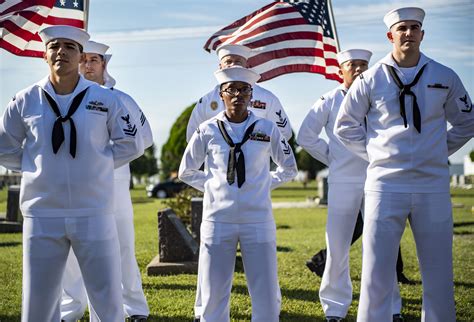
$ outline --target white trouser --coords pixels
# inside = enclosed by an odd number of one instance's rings
[[[72,247],[77,257],[91,301],[97,309],[97,313],[101,322],[112,322],[123,321],[122,306],[122,298],[120,294],[120,281],[119,250],[116,227],[112,215],[98,215],[89,217],[33,218],[25,217],[23,225],[23,289],[22,322],[60,322],[60,307],[62,278],[70,248]]]
[[[319,294],[320,300],[325,316],[330,316],[345,317],[352,301],[352,285],[350,276],[349,261],[349,255],[352,238],[358,214],[363,206],[364,192],[364,183],[332,183],[329,185],[328,198],[328,215],[326,229],[326,233],[327,255],[325,268],[321,283]],[[398,285],[394,279],[395,286],[393,296],[393,314],[400,314],[401,306],[401,300]]]
[[[391,294],[393,286],[392,279],[395,274],[395,268],[399,244],[408,217],[412,229],[416,245],[419,264],[422,278],[423,290],[422,322],[455,322],[455,311],[453,281],[452,254],[453,223],[450,197],[449,193],[390,193],[366,191],[365,196],[365,212],[363,236],[363,243],[364,247],[360,298],[357,322],[370,322],[391,321]]]
[[[149,316],[149,309],[142,288],[141,277],[138,265],[136,261],[135,255],[133,215],[133,211],[129,189],[129,182],[125,180],[116,180],[114,185],[115,205],[116,210],[115,219],[120,247],[120,255],[122,275],[122,293],[124,306],[123,311],[125,316],[140,315]],[[74,321],[79,319],[83,316],[87,302],[87,297],[81,275],[79,270],[73,252],[69,255],[63,282],[63,293],[61,305],[61,316],[64,321]],[[97,316],[94,314],[95,308],[91,307],[91,321],[97,321]]]
[[[268,222],[244,224],[237,224],[203,221],[201,225],[201,237],[198,278],[201,285],[200,289],[202,305],[197,313],[201,318],[201,322],[230,322],[230,299],[237,247],[239,242],[250,296],[252,304],[252,322],[278,322],[281,303],[281,297],[277,273],[276,238],[276,229],[274,221]]]

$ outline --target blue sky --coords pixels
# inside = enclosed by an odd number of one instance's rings
[[[105,42],[111,46],[113,54],[108,71],[117,79],[117,87],[133,96],[145,112],[152,126],[155,142],[159,150],[168,137],[170,127],[185,108],[197,100],[215,85],[213,73],[217,68],[217,57],[202,50],[205,41],[212,33],[235,20],[269,3],[269,0],[179,0],[175,1],[155,0],[127,1],[123,0],[90,0],[89,31],[93,40]],[[428,56],[450,67],[458,73],[471,97],[474,98],[474,24],[471,19],[474,15],[474,2],[470,0],[428,0],[406,1],[332,0],[341,49],[366,48],[374,52],[371,65],[391,51],[391,44],[385,39],[386,28],[382,21],[383,14],[394,8],[404,6],[421,6],[427,13],[424,24],[425,36],[421,50]],[[317,74],[298,73],[285,75],[263,83],[264,87],[272,91],[279,97],[289,116],[294,131],[296,132],[308,110],[317,98],[339,84]],[[17,57],[0,49],[0,112],[2,112],[10,99],[17,91],[39,80],[48,73],[47,65],[42,59]],[[451,158],[451,162],[462,163],[462,157],[474,148],[473,139],[462,150]]]

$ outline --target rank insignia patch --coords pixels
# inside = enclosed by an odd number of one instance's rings
[[[250,103],[251,107],[258,109],[266,109],[266,102],[262,102],[259,100],[255,100]]]
[[[470,100],[469,96],[466,94],[462,97],[458,98],[458,105],[461,105],[461,111],[465,113],[470,113],[472,110],[472,103]]]
[[[86,108],[87,110],[91,110],[100,112],[104,112],[104,113],[108,112],[108,108],[104,106],[105,105],[101,102],[97,101],[91,101],[87,103]]]
[[[277,112],[275,112],[279,118],[279,121],[276,122],[277,126],[280,127],[284,128],[287,124],[288,123],[287,119],[282,117],[282,110],[281,110]]]
[[[291,148],[288,143],[287,143],[285,139],[282,139],[281,142],[283,146],[283,150],[284,154],[288,155],[291,154]]]
[[[270,142],[270,136],[261,131],[257,130],[258,131],[253,132],[249,137],[250,140],[266,142]]]
[[[218,104],[217,101],[213,101],[210,103],[210,107],[213,111],[217,109],[218,108]]]
[[[124,134],[130,136],[135,137],[137,130],[136,126],[130,122],[130,115],[128,114],[124,116],[121,116],[121,119],[126,122],[126,126],[127,127],[123,128]]]

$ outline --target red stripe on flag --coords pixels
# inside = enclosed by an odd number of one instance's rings
[[[23,11],[18,13],[18,15],[28,20],[29,20],[38,25],[41,25],[44,21],[47,18],[33,11]]]
[[[324,50],[317,48],[283,48],[285,49],[276,50],[263,53],[249,58],[248,63],[249,68],[254,68],[268,61],[276,59],[280,59],[293,56],[294,57],[319,57],[324,59]],[[331,59],[326,59],[326,66],[340,66],[337,64],[337,60]]]
[[[84,28],[84,22],[81,20],[74,19],[68,18],[64,18],[52,16],[48,16],[44,23],[46,24],[53,25],[66,25],[73,26],[79,28]]]
[[[271,22],[265,25],[259,27],[249,33],[245,33],[233,40],[232,43],[238,43],[248,38],[255,36],[264,32],[268,32],[270,30],[276,29],[289,26],[302,25],[308,24],[304,18],[294,18],[292,19],[287,19]],[[223,42],[235,36],[236,35],[228,35],[230,36],[225,36],[220,39],[214,43],[213,48],[214,50]]]
[[[261,78],[258,82],[266,81],[281,75],[290,73],[305,72],[324,74],[326,79],[336,80],[342,84],[342,79],[336,74],[326,74],[326,70],[324,66],[304,64],[293,64],[291,65],[287,65],[276,68],[263,73],[262,72]]]
[[[27,30],[21,28],[11,21],[7,20],[0,23],[0,27],[2,27],[10,33],[20,38],[21,38],[27,42],[31,40],[37,40],[42,41],[41,40],[38,35],[38,39],[34,39],[35,34],[32,33]]]
[[[19,56],[38,57],[43,57],[43,52],[39,51],[29,50],[22,50],[8,42],[7,42],[2,39],[0,39],[0,48],[3,48],[8,51],[14,54]]]
[[[298,32],[284,33],[276,35],[245,44],[247,46],[251,48],[258,48],[274,44],[285,41],[298,40],[307,40],[322,41],[323,39],[322,35],[317,32],[306,31],[302,32]]]
[[[253,26],[267,19],[276,17],[276,16],[289,13],[296,12],[294,8],[290,6],[291,7],[279,8],[275,8],[262,15],[245,26],[240,31],[240,32],[244,32]],[[268,25],[270,24],[265,24]],[[272,29],[274,28],[269,28]]]
[[[9,7],[5,10],[1,12],[0,11],[0,15],[5,15],[9,13],[14,13],[20,11],[22,11],[28,8],[38,6],[44,6],[50,8],[52,8],[55,2],[55,0],[24,0],[19,3]]]
[[[219,30],[217,33],[221,33],[227,30],[232,29],[238,28],[240,27],[255,16],[265,11],[275,5],[277,3],[269,3],[271,4],[265,6],[249,15],[242,18],[233,22],[233,23]],[[221,37],[216,35],[217,36],[211,36],[208,40],[204,46],[205,50],[209,51],[211,50],[209,47],[211,42],[216,38]]]

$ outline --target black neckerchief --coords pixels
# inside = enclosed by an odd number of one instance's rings
[[[237,172],[237,179],[239,189],[245,181],[245,160],[243,152],[241,149],[241,147],[249,138],[254,128],[257,121],[256,121],[249,126],[245,132],[243,139],[240,143],[234,143],[225,128],[224,122],[220,120],[217,120],[218,127],[223,137],[226,142],[230,147],[229,154],[229,158],[227,172],[227,181],[231,186],[235,181],[235,172]],[[237,158],[237,153],[239,154]]]
[[[392,66],[387,65],[389,71],[394,81],[400,90],[399,95],[400,109],[400,113],[404,121],[404,126],[407,127],[407,120],[405,106],[405,95],[411,95],[413,98],[413,116],[414,126],[419,133],[421,133],[421,115],[420,110],[417,103],[417,99],[415,93],[410,89],[415,85],[416,85],[420,78],[426,65],[423,66],[416,75],[414,79],[410,84],[406,85],[403,84],[400,79],[396,73],[395,68]]]
[[[76,130],[74,122],[71,117],[76,111],[80,105],[88,89],[87,88],[75,96],[68,110],[67,114],[63,117],[60,112],[59,108],[56,102],[47,92],[43,90],[43,92],[49,103],[52,109],[57,117],[54,123],[52,133],[52,145],[54,154],[57,153],[64,140],[64,131],[62,125],[63,122],[70,121],[71,126],[70,141],[70,155],[75,159],[76,151]]]

